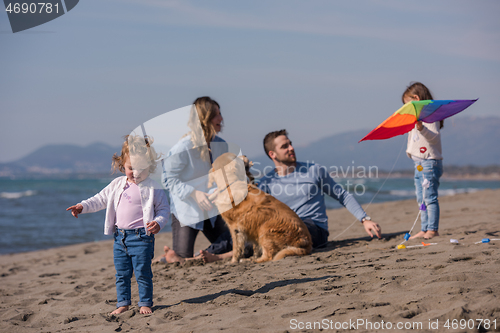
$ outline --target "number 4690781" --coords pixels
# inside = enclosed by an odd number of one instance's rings
[[[489,330],[490,328],[495,330],[497,327],[497,320],[481,319],[468,319],[470,320],[462,319],[460,320],[456,319],[452,320],[448,319],[443,326],[448,329],[472,329],[476,328],[476,321],[478,330],[481,326],[485,329]]]
[[[14,14],[22,13],[24,14],[29,13],[33,14],[38,13],[40,14],[44,12],[48,14],[52,13],[54,10],[57,14],[59,9],[59,4],[45,3],[9,3],[6,8],[6,12],[11,13],[16,13]]]

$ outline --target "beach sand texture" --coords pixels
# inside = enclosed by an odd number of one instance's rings
[[[495,319],[500,332],[500,240],[485,244],[473,244],[483,238],[500,238],[500,190],[487,190],[478,192],[440,198],[441,209],[440,236],[432,240],[438,245],[399,250],[395,249],[416,218],[418,204],[413,200],[373,204],[366,210],[383,228],[384,240],[369,240],[359,222],[323,250],[304,257],[289,257],[277,262],[258,264],[248,262],[232,265],[227,261],[209,264],[194,262],[182,266],[157,263],[153,265],[155,305],[153,315],[140,315],[137,306],[138,296],[136,282],[132,282],[132,308],[119,316],[108,315],[116,306],[115,281],[111,241],[88,243],[34,252],[0,256],[0,332],[213,332],[217,331],[236,332],[307,332],[311,329],[294,329],[293,323],[321,321],[344,322],[363,320],[373,323],[390,322],[423,323],[417,332],[453,332],[442,327],[447,319]],[[329,211],[330,240],[355,220],[346,209]],[[164,245],[171,245],[171,233],[161,233],[156,238],[156,254],[161,255]],[[208,244],[201,233],[195,249],[200,249]],[[429,321],[439,320],[439,330],[428,329]],[[368,327],[361,326],[355,332],[373,331]],[[421,241],[411,240],[406,245],[418,245]],[[451,238],[460,240],[458,245],[450,244]],[[60,227],[70,228],[72,220],[68,216],[68,224]],[[421,227],[418,221],[414,233]],[[463,329],[468,332],[478,329]]]

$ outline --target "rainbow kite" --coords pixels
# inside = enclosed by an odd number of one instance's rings
[[[431,123],[445,119],[462,111],[478,100],[430,100],[412,101],[406,104],[398,110],[377,127],[369,133],[362,139],[359,142],[366,140],[380,140],[389,138],[407,133],[413,129],[417,121],[421,121],[427,123]]]

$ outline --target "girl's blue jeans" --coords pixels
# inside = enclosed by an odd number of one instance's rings
[[[439,226],[439,218],[440,212],[438,200],[438,194],[439,180],[443,173],[442,160],[424,160],[419,162],[415,162],[415,174],[414,178],[415,182],[417,201],[420,207],[422,203],[425,203],[426,209],[421,211],[421,230],[425,232],[429,230],[433,231],[437,231]],[[423,171],[418,171],[417,166],[420,165],[423,167]],[[427,179],[428,184],[424,186],[425,179]]]
[[[131,305],[131,279],[134,272],[138,286],[140,300],[138,304],[140,307],[144,306],[151,307],[153,304],[153,286],[151,265],[154,254],[154,235],[147,236],[144,228],[137,229],[116,229],[114,236],[114,246],[113,250],[116,273],[117,307],[119,307]]]

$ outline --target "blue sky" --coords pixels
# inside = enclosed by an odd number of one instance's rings
[[[400,95],[411,81],[421,81],[431,89],[436,99],[480,99],[463,114],[477,116],[500,115],[496,103],[500,81],[500,1],[290,1],[172,1],[150,0],[82,0],[72,11],[53,21],[29,30],[12,34],[5,11],[0,14],[0,162],[15,160],[46,144],[55,143],[89,144],[98,141],[119,147],[123,136],[142,123],[164,113],[191,104],[196,97],[208,94],[220,103],[226,126],[221,136],[242,147],[243,152],[252,157],[262,153],[262,139],[269,131],[287,128],[295,145],[302,146],[323,137],[356,129],[372,129],[401,106]]]

